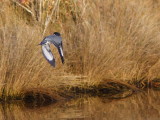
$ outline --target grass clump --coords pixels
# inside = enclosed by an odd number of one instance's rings
[[[153,80],[160,78],[160,53],[159,55],[160,47],[160,28],[159,19],[160,19],[158,11],[160,2],[152,0],[144,0],[140,1],[134,0],[130,1],[126,0],[120,1],[111,0],[99,1],[84,0],[80,1],[54,0],[45,1],[41,0],[34,0],[22,3],[16,0],[7,0],[0,3],[0,53],[0,96],[18,96],[30,89],[46,89],[51,92],[59,92],[59,88],[67,86],[74,87],[74,86],[83,87],[97,86],[102,83],[107,83],[113,81],[117,83],[129,86],[135,88],[137,83],[145,86]],[[57,67],[54,69],[46,62],[41,53],[41,49],[38,45],[44,36],[51,34],[56,31],[58,31],[62,34],[64,45],[64,50],[66,62],[64,66],[60,64],[58,56],[58,52],[54,49],[54,53],[56,57]]]

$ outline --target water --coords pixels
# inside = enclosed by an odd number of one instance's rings
[[[122,99],[110,99],[95,97],[90,97],[84,96],[77,99],[72,100],[65,102],[59,102],[51,105],[45,106],[40,106],[42,107],[37,106],[31,107],[30,105],[21,103],[3,104],[0,105],[0,120],[160,120],[160,91],[155,91],[149,90],[147,91],[138,93],[126,98]]]

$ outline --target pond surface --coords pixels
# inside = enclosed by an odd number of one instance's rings
[[[0,120],[160,120],[160,91],[155,91],[149,90],[147,91],[138,93],[126,98],[122,99],[110,99],[95,97],[90,97],[84,96],[77,99],[72,100],[65,102],[58,102],[54,104],[46,106],[39,107],[37,106],[32,107],[21,103],[7,104],[1,104],[0,107]]]

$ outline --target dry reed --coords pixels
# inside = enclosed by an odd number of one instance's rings
[[[160,78],[159,69],[160,71],[160,33],[159,35],[160,30],[159,21],[160,17],[158,11],[160,8],[160,1],[155,2],[155,0],[144,0],[140,1],[134,0],[107,0],[103,1],[99,0],[81,0],[83,1],[51,0],[47,1],[43,0],[33,0],[24,5],[15,0],[5,0],[0,3],[0,52],[0,89],[1,97],[23,95],[24,91],[30,89],[38,88],[46,89],[52,92],[53,90],[59,91],[58,86],[73,85],[85,86],[96,85],[102,82],[106,82],[113,81],[128,84],[128,83],[132,84],[146,80],[150,82],[155,79]],[[46,62],[41,53],[41,48],[37,45],[43,38],[46,35],[52,34],[54,31],[58,31],[62,33],[64,44],[64,49],[66,61],[65,66],[60,64],[58,54],[54,49],[54,53],[56,57],[57,67],[53,68]],[[77,79],[79,76],[86,79]]]

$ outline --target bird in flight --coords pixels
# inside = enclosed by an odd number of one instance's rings
[[[51,43],[55,45],[56,49],[57,48],[60,55],[61,60],[64,65],[64,60],[63,47],[62,40],[61,36],[59,32],[54,32],[54,34],[52,35],[48,35],[50,36],[45,37],[39,45],[41,45],[42,49],[42,51],[43,55],[50,64],[54,67],[55,67],[55,59],[50,49],[50,45]]]

